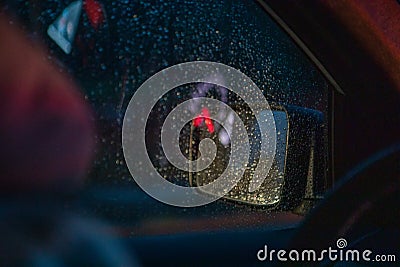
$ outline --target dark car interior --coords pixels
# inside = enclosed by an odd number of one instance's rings
[[[397,1],[385,0],[378,4],[366,1],[280,1],[276,0],[236,1],[143,0],[121,1],[86,0],[5,1],[0,4],[0,100],[1,191],[3,198],[0,208],[0,266],[344,266],[397,266],[399,261],[400,221],[399,197],[400,181],[400,28],[400,5]],[[164,95],[153,108],[146,123],[145,145],[155,170],[171,183],[189,187],[207,184],[217,179],[226,170],[233,147],[224,138],[228,131],[217,122],[210,121],[205,110],[195,106],[196,119],[184,126],[179,134],[179,148],[188,160],[197,160],[201,140],[208,137],[217,145],[217,159],[202,172],[187,172],[178,169],[169,162],[160,144],[163,124],[170,112],[185,101],[199,97],[212,98],[229,105],[244,122],[250,137],[251,154],[242,179],[229,193],[214,202],[199,207],[178,207],[164,204],[145,193],[132,177],[122,144],[124,118],[130,100],[141,85],[155,74],[171,66],[189,61],[206,61],[223,63],[245,73],[259,88],[271,107],[276,129],[276,151],[271,169],[259,189],[249,193],[248,188],[254,173],[254,166],[260,162],[261,126],[245,100],[223,86],[200,82],[181,85]],[[257,259],[257,253],[267,245],[269,249],[323,249],[335,247],[339,239],[345,239],[347,249],[371,250],[376,255],[392,255],[391,262],[356,262],[333,260],[294,262]],[[221,114],[228,121],[229,114]]]

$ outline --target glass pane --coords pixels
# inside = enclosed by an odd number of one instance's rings
[[[297,46],[255,1],[195,1],[185,0],[163,1],[112,1],[101,3],[94,11],[84,4],[73,37],[69,36],[71,43],[70,51],[62,47],[48,32],[50,25],[56,25],[71,1],[23,1],[7,1],[4,9],[18,17],[31,38],[46,44],[50,57],[73,77],[82,90],[87,101],[94,109],[97,128],[95,159],[87,179],[87,193],[83,197],[88,206],[88,212],[105,217],[114,222],[129,225],[135,233],[146,232],[140,227],[170,218],[188,220],[202,217],[211,220],[228,215],[240,217],[248,214],[267,213],[263,208],[255,209],[249,205],[240,205],[235,202],[221,200],[209,205],[188,210],[169,207],[148,197],[133,181],[126,165],[121,145],[122,123],[127,105],[137,89],[145,80],[164,68],[187,61],[211,61],[225,64],[239,70],[249,77],[263,92],[267,100],[281,107],[287,105],[315,110],[321,113],[325,126],[328,118],[328,84],[317,69]],[[257,161],[260,135],[259,126],[254,123],[254,114],[248,114],[248,108],[240,97],[226,89],[213,85],[199,83],[181,86],[171,91],[158,101],[147,122],[146,133],[146,143],[150,158],[159,172],[172,182],[183,186],[206,183],[209,178],[204,178],[208,171],[215,175],[224,168],[224,158],[229,156],[229,143],[215,121],[210,129],[203,123],[198,136],[214,133],[213,138],[218,141],[220,157],[212,164],[221,165],[191,178],[189,173],[177,169],[168,162],[160,145],[162,124],[168,114],[179,104],[189,99],[201,96],[215,98],[233,107],[247,123],[252,148],[249,166]],[[281,190],[282,180],[278,178],[286,175],[285,170],[286,153],[290,139],[290,121],[285,111],[276,108],[274,114],[277,131],[277,156],[270,177],[275,177],[274,184],[267,183],[263,185],[264,195],[251,195],[241,198],[235,189],[229,193],[228,197],[246,202],[275,204],[277,200],[276,194]],[[196,148],[191,146],[192,124],[187,124],[181,132],[181,151],[188,157],[196,158],[195,154],[190,155]],[[325,156],[327,153],[327,131],[323,135]],[[184,229],[191,230],[190,224],[185,224]],[[274,218],[274,211],[268,210],[269,214]],[[256,224],[260,217],[249,222]],[[307,179],[300,173],[298,179]],[[236,188],[246,185],[245,181]]]

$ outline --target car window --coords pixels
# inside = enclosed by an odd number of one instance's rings
[[[235,225],[218,218],[230,215],[244,222],[236,225],[261,223],[266,219],[278,220],[275,210],[292,210],[306,198],[310,183],[321,191],[310,193],[312,197],[318,197],[326,188],[328,157],[328,145],[329,97],[328,84],[320,72],[295,43],[270,17],[256,1],[195,1],[185,0],[163,1],[52,1],[8,1],[4,8],[21,22],[31,38],[47,46],[50,59],[71,75],[82,91],[88,103],[92,106],[97,127],[95,156],[92,168],[87,175],[87,191],[82,197],[88,204],[87,212],[102,216],[114,222],[138,229],[136,233],[165,221],[166,229],[174,224],[170,221],[177,220],[186,222],[201,218],[203,226],[185,224],[185,229],[207,226],[210,219],[216,228]],[[243,99],[223,86],[207,83],[193,83],[180,86],[164,95],[155,105],[146,124],[146,145],[150,159],[159,173],[171,182],[184,186],[191,186],[205,184],[213,180],[225,169],[231,149],[226,131],[216,122],[206,123],[207,112],[194,104],[192,112],[199,115],[198,120],[186,124],[180,133],[180,149],[187,158],[196,159],[198,155],[198,143],[202,138],[209,137],[217,143],[218,151],[216,161],[202,173],[195,174],[180,170],[170,164],[161,146],[161,128],[169,113],[184,101],[202,96],[216,99],[231,106],[244,122],[249,135],[251,146],[250,160],[243,179],[226,197],[206,206],[186,209],[171,207],[152,199],[136,185],[127,167],[121,143],[123,119],[130,100],[140,86],[151,76],[168,67],[191,61],[208,61],[222,63],[238,70],[248,76],[261,90],[273,109],[277,134],[276,156],[270,176],[273,182],[252,194],[242,196],[252,176],[252,166],[259,161],[260,139],[260,126],[255,121],[255,116]],[[59,24],[62,19],[70,21],[71,35],[66,40],[71,47],[67,49],[49,33],[52,28],[56,35],[61,33]],[[312,140],[307,148],[312,147],[319,156],[315,166],[311,166],[316,157],[300,144]],[[306,180],[315,178],[310,174],[318,164],[319,182]],[[229,113],[221,115],[224,120],[229,120]],[[281,194],[291,203],[286,205]]]

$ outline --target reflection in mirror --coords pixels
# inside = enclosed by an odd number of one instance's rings
[[[239,109],[239,114],[242,113],[242,118],[249,118],[244,121],[249,135],[250,145],[250,152],[249,161],[243,177],[239,183],[225,196],[225,198],[256,205],[273,205],[279,202],[285,174],[285,162],[287,146],[287,140],[288,122],[286,112],[282,109],[273,110],[273,114],[275,122],[277,139],[276,146],[276,155],[272,167],[258,190],[249,193],[249,185],[253,177],[254,170],[259,161],[261,145],[261,137],[260,128],[254,116],[249,115],[247,109]],[[201,186],[209,183],[218,178],[225,169],[228,163],[230,155],[229,136],[229,129],[220,128],[218,133],[211,133],[205,129],[200,133],[200,139],[207,137],[211,138],[217,145],[218,150],[216,159],[209,168],[203,171],[191,174],[195,177],[192,185]],[[260,111],[260,117],[262,117],[264,111]],[[268,123],[261,120],[260,123]],[[228,113],[227,120],[230,118]]]

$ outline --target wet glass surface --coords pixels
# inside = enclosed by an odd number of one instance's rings
[[[68,55],[47,34],[48,27],[54,23],[71,1],[8,1],[4,9],[19,18],[31,39],[44,43],[49,51],[49,57],[72,76],[81,88],[87,101],[94,109],[97,128],[95,159],[87,180],[87,186],[125,188],[119,193],[134,202],[122,202],[119,208],[111,211],[101,204],[94,213],[106,214],[117,221],[128,223],[132,220],[126,213],[130,206],[135,205],[135,197],[128,194],[146,194],[137,189],[126,166],[121,146],[121,136],[122,120],[129,101],[139,86],[155,73],[167,67],[183,62],[204,60],[223,63],[239,70],[252,79],[269,101],[283,105],[291,105],[318,110],[327,118],[328,106],[328,85],[320,73],[295,44],[255,1],[199,1],[179,0],[175,1],[101,1],[95,18],[89,7],[83,5],[74,40]],[[159,144],[162,123],[170,111],[180,103],[193,97],[204,96],[215,98],[235,107],[242,117],[248,116],[249,136],[253,135],[252,156],[257,162],[257,126],[251,123],[253,114],[247,114],[248,109],[237,96],[221,87],[203,84],[190,84],[173,90],[162,98],[154,108],[147,125],[146,141],[151,159],[160,172],[169,177],[173,174],[171,182],[189,186],[189,174],[175,169],[168,164]],[[202,209],[209,209],[211,217],[224,213],[243,214],[248,207],[222,201],[214,205],[197,208],[200,214]],[[151,208],[141,211],[152,215],[143,218],[163,217],[177,210],[151,200]],[[192,126],[188,124],[181,132],[181,151],[190,158]],[[224,141],[223,133],[217,136],[218,124],[213,123],[213,131],[221,146],[218,152],[222,158],[229,154],[229,142]],[[278,124],[282,129],[280,143],[277,148],[283,156],[284,140],[287,136],[284,128],[285,121],[281,112],[277,111],[276,116],[280,117]],[[210,132],[210,128],[203,122],[200,128]],[[279,173],[282,163],[278,161],[275,170]],[[92,199],[101,198],[100,193]],[[197,212],[192,210],[189,217]],[[136,190],[129,191],[130,186]]]

